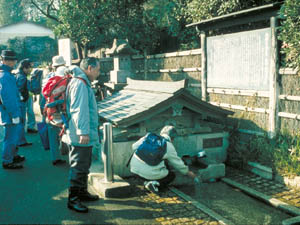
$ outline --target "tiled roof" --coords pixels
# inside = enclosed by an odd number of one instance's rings
[[[184,89],[187,84],[187,80],[173,82],[151,81],[143,81],[133,80],[128,78],[127,83],[128,85],[122,90],[108,97],[104,100],[98,103],[98,113],[101,119],[113,123],[113,124],[126,127],[150,118],[155,115],[167,109],[179,98],[189,98],[184,100],[189,101],[189,105],[198,104],[200,102],[205,105],[206,110],[214,109],[216,113],[223,114],[224,117],[232,113],[204,102],[194,96],[191,95]]]

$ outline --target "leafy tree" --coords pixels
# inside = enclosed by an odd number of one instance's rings
[[[16,23],[21,21],[25,19],[25,12],[24,14],[25,9],[24,5],[18,0],[0,0],[0,26]]]
[[[286,65],[284,66],[289,66],[295,68],[297,67],[300,68],[300,41],[299,43],[300,37],[300,0],[286,0],[280,11],[280,16],[283,20],[281,24],[280,33],[280,38],[283,42],[282,51],[286,56]]]

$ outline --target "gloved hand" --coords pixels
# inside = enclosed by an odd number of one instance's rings
[[[19,124],[20,122],[20,118],[18,117],[14,118],[12,120],[13,125],[14,124]]]
[[[197,185],[199,185],[201,182],[199,178],[197,177],[194,178],[194,183]]]

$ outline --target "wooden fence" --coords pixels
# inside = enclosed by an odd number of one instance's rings
[[[274,126],[274,130],[278,131],[282,131],[286,130],[291,133],[298,132],[300,117],[300,77],[297,71],[290,69],[280,69],[279,74],[275,81],[278,85],[278,88],[274,88],[269,91],[245,90],[241,90],[225,88],[215,88],[211,87],[207,88],[203,85],[206,81],[206,77],[202,75],[203,69],[201,65],[205,65],[205,60],[201,56],[203,49],[195,49],[193,50],[176,52],[144,56],[140,55],[132,56],[132,79],[167,81],[178,81],[186,78],[189,79],[189,91],[200,98],[220,107],[234,111],[236,113],[229,119],[231,124],[238,127],[240,132],[248,134],[264,135],[270,130],[270,126]],[[102,58],[101,61],[102,76],[109,80],[109,71],[113,69],[112,62],[112,58]],[[273,119],[269,115],[274,112]]]

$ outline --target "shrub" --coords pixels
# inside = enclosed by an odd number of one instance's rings
[[[263,136],[253,136],[249,141],[245,142],[241,142],[240,134],[236,130],[232,130],[230,136],[230,144],[228,149],[228,153],[227,164],[234,167],[241,168],[246,168],[248,161],[253,161],[272,168],[276,173],[284,175],[300,175],[300,135],[296,134],[292,135],[286,131],[282,133],[278,134],[276,139],[272,140],[267,137],[267,135]]]
[[[285,65],[283,66],[291,67],[295,68],[300,66],[300,41],[299,43],[300,37],[300,0],[286,0],[280,10],[280,17],[282,20],[280,28],[280,33],[279,38],[283,43],[281,50],[282,53],[285,54]]]

